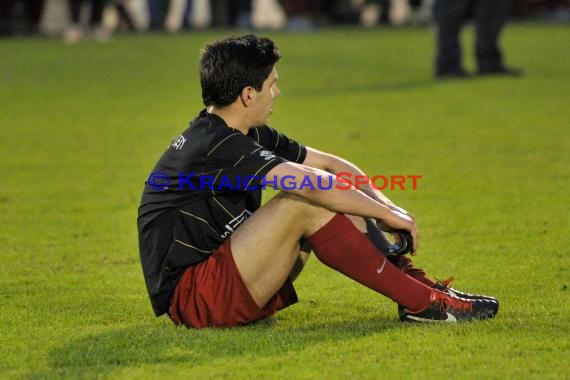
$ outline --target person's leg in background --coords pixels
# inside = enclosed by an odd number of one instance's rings
[[[306,0],[282,0],[280,1],[287,16],[287,29],[294,32],[308,32],[313,30],[313,25],[310,19],[308,3]]]
[[[81,9],[83,4],[83,0],[68,0],[68,4],[70,20],[70,23],[64,33],[64,41],[67,43],[75,43],[80,41],[83,37],[83,31],[80,24]]]
[[[234,0],[236,15],[235,25],[239,28],[251,28],[251,20],[252,0]]]
[[[499,40],[501,32],[510,14],[512,7],[512,0],[478,0],[476,8],[476,39],[475,44],[476,58],[479,74],[484,75],[494,75],[499,74],[516,76],[522,73],[520,69],[508,68],[505,66],[503,56],[499,44]]]
[[[231,26],[231,4],[226,0],[210,0],[210,4],[212,17],[212,25],[215,27],[227,27]]]
[[[42,16],[44,0],[2,0],[0,3],[0,35],[21,34],[34,34],[38,33],[38,28],[41,17]]]
[[[460,32],[463,25],[467,18],[472,0],[437,0],[434,7],[434,19],[437,27],[436,36],[436,49],[435,72],[436,78],[451,78],[455,77],[459,78],[468,76],[462,65],[462,51],[460,43]]]
[[[164,24],[165,28],[168,32],[173,33],[179,32],[183,25],[186,12],[188,5],[186,0],[172,0],[166,16]]]
[[[89,25],[93,31],[95,38],[99,41],[105,41],[109,39],[112,33],[110,29],[103,24],[103,14],[107,1],[105,0],[91,0],[91,8],[90,21]]]
[[[38,33],[39,29],[39,24],[41,20],[42,15],[44,6],[44,0],[26,0],[24,1],[27,17],[27,32],[34,34]]]
[[[150,29],[155,30],[163,30],[166,16],[170,7],[170,0],[148,0],[148,6],[150,18]]]

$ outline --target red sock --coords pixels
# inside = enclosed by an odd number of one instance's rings
[[[429,305],[432,289],[405,274],[387,260],[361,231],[343,214],[338,214],[308,239],[317,257],[326,265],[344,274],[350,278],[384,295],[410,310],[421,310]]]
[[[424,284],[430,287],[436,283],[426,276],[426,272],[422,269],[414,267],[414,266],[410,258],[403,256],[399,255],[397,256],[390,256],[389,258],[390,262],[400,269],[402,271],[411,277]]]

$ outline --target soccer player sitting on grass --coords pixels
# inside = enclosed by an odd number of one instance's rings
[[[311,249],[324,264],[396,302],[399,306],[399,318],[404,321],[448,322],[492,318],[500,306],[495,298],[463,293],[428,278],[423,271],[413,267],[409,258],[399,255],[389,255],[389,243],[383,233],[407,232],[413,241],[412,253],[418,249],[419,236],[414,217],[394,204],[369,184],[348,189],[333,175],[342,172],[356,176],[365,174],[353,164],[336,156],[302,145],[266,125],[276,98],[280,95],[276,65],[281,55],[271,40],[250,35],[225,38],[206,45],[201,52],[200,73],[203,100],[206,106],[179,137],[175,139],[157,163],[145,186],[138,217],[140,255],[146,283],[153,308],[157,316],[167,313],[175,324],[198,328],[235,326],[254,322],[296,302],[297,298],[292,282],[302,268]],[[261,189],[265,185],[282,191],[261,207]],[[162,182],[156,180],[156,174],[162,175]]]

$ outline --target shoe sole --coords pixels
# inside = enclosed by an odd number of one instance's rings
[[[456,323],[458,322],[456,318],[451,314],[450,313],[446,313],[446,319],[430,319],[418,317],[410,315],[406,315],[404,320],[401,321],[405,322],[424,323]]]

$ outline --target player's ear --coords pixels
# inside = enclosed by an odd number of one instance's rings
[[[256,93],[255,89],[251,86],[247,86],[242,89],[240,96],[242,103],[245,107],[247,107],[251,105],[255,99]]]

